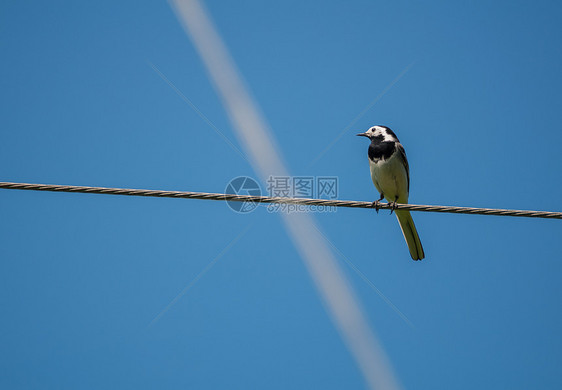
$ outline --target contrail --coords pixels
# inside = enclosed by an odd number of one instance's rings
[[[218,128],[211,120],[198,109],[192,101],[188,98],[166,77],[155,65],[150,62],[147,63],[165,83],[186,103],[191,107],[193,111],[215,131],[226,143],[244,159],[247,161],[246,157]]]
[[[283,213],[283,219],[287,230],[302,258],[332,318],[344,341],[354,357],[370,389],[400,389],[390,364],[375,335],[368,325],[362,309],[344,275],[341,271],[333,254],[315,227],[315,223],[309,214],[301,213]],[[187,33],[191,38],[203,61],[241,142],[245,147],[246,153],[263,182],[270,176],[288,176],[288,172],[273,140],[269,127],[254,102],[225,46],[199,0],[173,0],[171,4]]]

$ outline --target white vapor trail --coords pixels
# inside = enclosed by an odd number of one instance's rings
[[[368,325],[362,309],[331,251],[316,228],[311,216],[304,213],[282,213],[284,223],[314,282],[332,319],[359,366],[367,384],[372,389],[399,389],[400,387],[389,362],[374,333]],[[288,176],[288,172],[276,147],[268,125],[254,102],[224,44],[202,5],[198,0],[172,0],[171,5],[202,58],[211,79],[220,96],[240,140],[253,166],[264,183],[270,175]]]

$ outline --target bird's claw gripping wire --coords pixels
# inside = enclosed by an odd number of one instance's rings
[[[372,203],[371,206],[372,207],[376,209],[377,215],[380,208],[380,201],[384,199],[384,195],[382,194],[380,194],[380,198]]]
[[[389,206],[391,211],[390,213],[392,216],[393,211],[397,209],[397,205],[396,201],[392,202],[389,202]]]

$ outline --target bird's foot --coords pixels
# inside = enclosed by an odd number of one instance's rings
[[[380,198],[372,203],[371,207],[374,207],[378,215],[378,210],[380,209],[380,205],[381,205],[380,201],[384,199],[384,194],[381,193],[380,196]]]
[[[396,210],[397,206],[397,205],[396,201],[392,202],[389,202],[389,206],[391,211],[390,213],[392,216],[393,211]]]
[[[380,208],[380,200],[375,200],[377,201],[372,202],[371,207],[375,208],[375,209],[378,215],[378,212]]]

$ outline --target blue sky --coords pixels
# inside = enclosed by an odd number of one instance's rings
[[[0,190],[0,388],[54,388],[364,388],[364,379],[330,319],[278,215],[260,207],[248,215],[236,213],[220,202]],[[557,2],[381,2],[377,1],[279,2],[242,1],[205,3],[270,126],[293,175],[338,176],[340,199],[373,200],[378,196],[369,177],[366,140],[354,136],[374,124],[391,126],[405,146],[411,166],[411,203],[493,207],[560,211],[562,195],[560,143],[562,8]],[[257,176],[250,165],[155,72],[154,66],[236,146],[242,148],[196,52],[167,2],[0,2],[1,89],[0,181],[222,192],[234,176]],[[558,371],[562,341],[560,221],[422,213],[413,214],[427,257],[423,262],[412,262],[394,216],[367,210],[339,209],[334,213],[314,214],[325,236],[411,321],[412,327],[338,256],[404,389],[559,388],[562,384]],[[318,161],[312,162],[372,101],[387,91]],[[209,269],[158,320],[151,323],[204,269]]]

